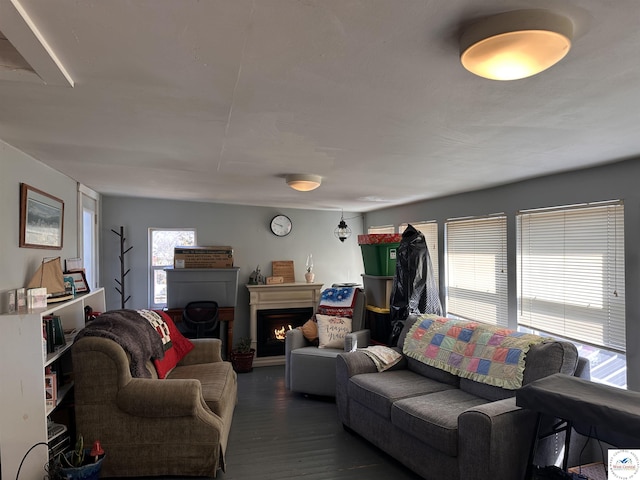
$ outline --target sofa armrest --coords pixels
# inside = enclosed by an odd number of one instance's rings
[[[350,378],[356,375],[366,373],[373,373],[377,372],[377,367],[370,357],[361,352],[353,351],[354,352],[339,353],[336,359],[336,402],[339,418],[345,427],[350,427],[349,412],[349,401],[348,387]]]
[[[471,480],[491,478],[524,478],[530,450],[534,436],[537,416],[535,412],[517,407],[514,397],[469,408],[458,417],[459,458],[460,478]]]
[[[300,348],[302,348],[310,345],[310,343],[304,336],[302,330],[295,328],[287,331],[285,337],[285,352]]]
[[[223,361],[221,354],[222,344],[222,340],[215,338],[202,338],[198,339],[190,339],[194,346],[194,349],[189,352],[177,365],[189,365],[220,362]]]
[[[194,379],[145,379],[135,378],[117,392],[116,405],[124,412],[130,415],[140,417],[172,417],[208,415],[214,415],[211,411],[203,407],[201,381]]]
[[[370,329],[364,329],[358,331],[349,333],[345,337],[344,352],[350,352],[354,351],[358,348],[364,348],[368,346],[370,342]]]

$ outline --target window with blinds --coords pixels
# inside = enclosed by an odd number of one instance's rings
[[[438,226],[437,222],[434,221],[430,222],[412,222],[411,224],[415,229],[419,231],[424,235],[432,265],[434,278],[437,285],[439,280],[439,266],[438,243]],[[407,226],[407,223],[402,223],[399,228],[399,233],[403,233]]]
[[[391,234],[395,233],[395,227],[392,225],[389,225],[385,226],[370,226],[368,229],[368,234]]]
[[[508,326],[507,269],[507,248],[506,239],[507,219],[503,214],[484,218],[449,220],[446,224],[446,264],[447,286],[447,309],[448,315],[504,326]]]
[[[522,325],[580,342],[603,347],[620,352],[625,352],[625,290],[624,245],[624,207],[621,201],[522,212],[517,215],[518,235],[518,322]]]

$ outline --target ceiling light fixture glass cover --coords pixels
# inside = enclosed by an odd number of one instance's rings
[[[309,191],[313,190],[317,188],[321,185],[321,177],[317,175],[305,174],[287,174],[286,177],[286,183],[292,188],[298,191]]]
[[[505,13],[486,18],[470,26],[463,34],[460,41],[460,59],[463,66],[475,75],[494,80],[514,80],[528,77],[539,73],[549,68],[564,58],[570,49],[573,32],[573,24],[568,18],[546,10],[520,10]]]

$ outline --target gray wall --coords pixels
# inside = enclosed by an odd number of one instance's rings
[[[509,308],[510,326],[515,328],[517,301],[516,276],[516,236],[515,215],[518,210],[542,207],[619,199],[625,202],[625,253],[627,340],[628,389],[640,390],[640,330],[637,325],[640,312],[640,267],[638,258],[640,254],[640,160],[636,159],[605,166],[545,177],[494,188],[436,199],[367,213],[365,219],[365,226],[388,225],[398,225],[404,222],[436,220],[439,225],[439,258],[444,259],[444,223],[449,218],[483,215],[500,212],[506,213],[508,218],[508,258]],[[441,290],[443,286],[445,262],[440,261]],[[428,190],[428,180],[424,187]]]
[[[203,246],[216,245],[229,245],[234,248],[234,265],[240,269],[234,337],[249,336],[249,299],[246,284],[252,271],[259,265],[265,277],[271,274],[271,262],[275,260],[294,260],[296,281],[304,281],[305,263],[308,254],[313,253],[315,281],[327,285],[339,282],[362,282],[363,265],[360,249],[357,243],[357,234],[362,233],[363,219],[360,214],[345,212],[344,216],[354,234],[342,244],[333,233],[340,219],[340,212],[254,207],[204,203],[103,196],[102,200],[101,267],[102,284],[105,288],[108,308],[120,308],[120,296],[115,290],[114,278],[119,278],[119,239],[110,229],[118,231],[123,225],[128,246],[134,247],[125,257],[126,266],[132,270],[126,278],[126,293],[132,296],[126,308],[146,308],[148,304],[148,228],[196,228],[198,244]],[[286,214],[294,222],[292,231],[287,237],[277,238],[269,231],[269,221],[278,213]]]
[[[43,258],[60,256],[64,265],[64,259],[78,256],[77,247],[77,182],[4,143],[0,140],[0,217],[2,221],[0,231],[0,292],[25,286],[37,269]],[[64,201],[63,249],[59,250],[24,248],[19,248],[19,225],[20,183],[26,183]]]

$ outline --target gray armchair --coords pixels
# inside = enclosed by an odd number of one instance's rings
[[[338,354],[369,346],[370,340],[370,331],[365,329],[366,303],[366,296],[363,289],[357,289],[352,324],[352,333],[348,334],[345,340],[344,348],[319,348],[307,340],[300,329],[292,329],[287,332],[285,340],[285,385],[289,391],[314,395],[335,397],[336,391],[336,359]]]

